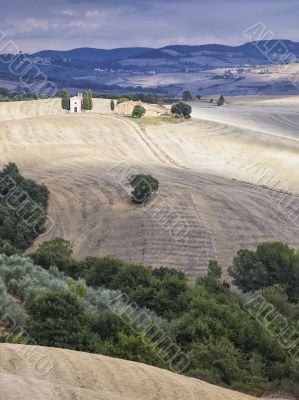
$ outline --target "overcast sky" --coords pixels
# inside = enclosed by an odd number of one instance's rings
[[[279,38],[289,39],[299,41],[298,21],[299,15],[299,0],[138,0],[0,0],[0,28],[21,50],[31,52],[43,49],[69,49],[77,47],[87,47],[108,48],[138,46],[160,47],[169,44],[199,44],[210,43],[239,44],[247,41],[242,33],[252,25],[261,22]]]

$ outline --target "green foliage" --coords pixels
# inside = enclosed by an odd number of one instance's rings
[[[83,94],[83,98],[82,107],[83,109],[89,111],[93,109],[93,104],[92,95],[93,97],[91,90],[89,90]]]
[[[129,101],[130,100],[126,97],[121,97],[123,98],[118,98],[117,100],[117,104],[119,104],[124,103]]]
[[[299,376],[296,361],[282,345],[278,336],[254,318],[254,314],[246,312],[242,297],[222,282],[222,270],[217,261],[210,261],[207,275],[198,279],[195,285],[189,284],[184,274],[165,267],[154,269],[108,257],[90,257],[80,262],[73,260],[69,246],[62,242],[63,262],[57,255],[56,239],[53,254],[49,243],[44,247],[42,260],[46,260],[47,270],[34,265],[30,259],[17,256],[0,256],[0,310],[10,309],[23,326],[27,315],[27,330],[39,344],[90,351],[150,364],[169,369],[169,356],[156,337],[146,335],[149,319],[176,346],[190,358],[190,364],[185,372],[190,376],[259,396],[265,393],[283,391],[298,395]],[[264,267],[285,282],[295,254],[285,245],[275,243],[261,245],[253,254]],[[289,326],[298,330],[299,306],[294,297],[290,303],[286,285],[282,282],[263,288],[262,295],[276,310],[284,316]],[[72,279],[48,265],[59,265],[64,272],[73,261],[77,263]],[[137,321],[139,313],[148,317]],[[247,267],[252,258],[246,257]],[[77,280],[77,275],[87,281]],[[286,275],[282,273],[284,262]],[[49,263],[48,259],[55,260]]]
[[[113,100],[111,100],[110,104],[110,108],[112,112],[115,110],[115,104]]]
[[[66,110],[70,110],[70,96],[69,94],[65,89],[62,94],[62,99],[61,101],[62,109]]]
[[[275,242],[273,243],[264,243],[259,245],[255,251],[245,250],[240,250],[234,259],[233,264],[229,269],[229,273],[233,278],[236,285],[245,292],[255,291],[261,289],[272,286],[276,284],[281,284],[286,288],[286,292],[290,300],[298,302],[299,298],[299,253],[282,243]]]
[[[168,360],[167,359],[167,354],[164,350],[159,350],[159,354],[153,343],[148,339],[141,336],[137,336],[127,335],[123,333],[119,333],[117,343],[109,346],[109,355],[116,357],[133,361],[138,362],[154,365],[161,368],[167,368],[168,366],[164,359]]]
[[[221,95],[218,100],[217,103],[218,106],[223,106],[225,103],[225,99],[223,95]]]
[[[192,107],[188,104],[181,102],[178,103],[173,105],[172,104],[171,111],[174,115],[175,114],[182,116],[184,116],[184,118],[190,118],[192,111]]]
[[[208,269],[208,276],[211,277],[218,279],[221,279],[222,275],[222,269],[221,267],[216,260],[212,260],[209,262]]]
[[[140,118],[146,113],[146,109],[141,105],[136,105],[133,110],[132,115],[133,118]]]
[[[29,247],[37,236],[44,231],[47,217],[47,209],[49,192],[45,185],[40,185],[29,179],[24,178],[20,173],[15,163],[10,163],[3,168],[0,174],[0,247],[3,253],[10,255],[16,253],[20,250],[23,251]]]
[[[39,247],[36,252],[30,255],[30,256],[36,265],[39,265],[47,269],[49,269],[52,265],[63,271],[65,270],[67,265],[71,262],[72,254],[72,250],[70,244],[70,242],[61,238],[55,238],[54,240],[43,242]]]
[[[76,297],[70,293],[66,292],[53,291],[38,297],[34,300],[28,311],[30,319],[25,327],[30,336],[34,338],[39,345],[79,350],[84,351],[92,351],[94,348],[92,342],[92,333],[89,327],[89,317],[85,310]]]
[[[138,174],[139,175],[135,175],[130,178],[129,183],[133,188],[132,195],[132,200],[134,203],[141,204],[148,200],[152,193],[157,192],[159,188],[159,181],[155,178],[150,175]]]
[[[35,100],[43,98],[47,98],[44,96],[40,96],[36,94],[31,92],[27,93],[12,92],[4,88],[0,88],[0,102],[5,102],[22,101],[26,101]]]
[[[184,91],[183,94],[183,101],[185,102],[192,101],[193,97],[192,99],[192,95],[190,91]]]

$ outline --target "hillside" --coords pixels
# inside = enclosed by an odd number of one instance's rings
[[[221,388],[193,379],[143,364],[103,356],[58,349],[18,345],[0,344],[0,376],[1,399],[10,400],[20,399],[25,400],[95,400],[100,398],[104,400],[153,400],[157,399],[170,400],[180,400],[184,398],[208,400],[249,400],[255,398]]]
[[[218,64],[223,66],[226,64],[231,65],[244,64],[269,63],[269,57],[271,62],[275,63],[281,59],[285,60],[287,54],[292,54],[297,57],[299,56],[299,43],[288,40],[278,40],[260,41],[247,43],[237,46],[232,46],[215,44],[195,45],[170,45],[159,48],[134,47],[111,49],[79,48],[65,51],[55,50],[44,50],[33,54],[34,56],[45,57],[71,57],[77,59],[88,60],[92,61],[123,60],[130,59],[129,63],[135,63],[131,60],[138,59],[145,59],[143,60],[157,59],[167,61],[172,60],[174,64],[179,61],[184,62],[194,62],[200,64],[208,64],[205,59],[213,59],[218,60]],[[275,57],[273,48],[277,49],[277,42],[280,46],[280,52],[275,53]]]
[[[95,61],[115,60],[124,59],[131,57],[136,56],[152,49],[144,47],[130,47],[128,48],[119,48],[108,50],[104,49],[88,48],[79,48],[65,51],[51,50],[44,50],[33,54],[34,56],[43,57],[69,57],[77,59]]]
[[[34,247],[43,241],[60,236],[71,241],[75,255],[82,258],[88,255],[113,255],[126,260],[157,266],[165,265],[184,271],[191,276],[203,275],[207,270],[208,260],[217,258],[226,268],[240,247],[254,248],[261,241],[282,241],[298,248],[298,182],[293,171],[298,170],[298,139],[295,127],[298,119],[297,109],[292,105],[270,103],[262,109],[259,102],[250,102],[245,99],[245,104],[238,104],[227,107],[194,108],[194,118],[190,122],[172,126],[149,127],[145,134],[134,123],[111,114],[108,100],[95,100],[95,113],[76,115],[64,114],[60,108],[59,100],[7,103],[0,104],[0,144],[2,165],[14,160],[23,174],[39,182],[45,183],[50,191],[49,211],[51,219],[48,232],[39,238]],[[150,172],[160,180],[159,195],[144,209],[131,204],[125,177],[133,171]]]

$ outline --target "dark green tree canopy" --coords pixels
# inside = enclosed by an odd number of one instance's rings
[[[65,89],[62,94],[62,99],[61,106],[62,104],[62,109],[66,110],[70,110],[70,96],[69,94]]]
[[[192,95],[191,92],[186,90],[186,91],[183,92],[183,101],[188,102],[188,101],[192,101],[193,97],[192,99]]]
[[[133,202],[140,203],[142,203],[146,201],[154,192],[158,191],[159,187],[159,181],[155,178],[150,175],[138,174],[140,175],[132,176],[129,181],[130,185],[135,189],[132,192],[132,198]]]
[[[256,251],[244,250],[240,250],[234,259],[229,271],[236,285],[245,292],[254,291],[272,286],[276,284],[282,284],[286,289],[287,294],[292,301],[299,301],[299,254],[295,250],[290,248],[287,244],[276,242],[271,243],[263,243],[258,246]]]
[[[186,118],[190,118],[192,111],[192,107],[188,104],[181,102],[178,103],[173,105],[172,104],[171,112],[178,115],[183,116]]]
[[[132,117],[136,118],[140,118],[146,113],[146,109],[141,105],[136,105],[133,110],[132,115]]]
[[[218,106],[223,106],[225,103],[225,99],[223,95],[221,95],[218,100],[217,103]]]

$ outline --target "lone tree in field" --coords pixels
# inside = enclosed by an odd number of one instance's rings
[[[189,105],[185,103],[181,102],[178,103],[173,105],[172,106],[171,110],[172,114],[176,114],[182,116],[187,119],[188,118],[190,118],[192,111],[192,107]]]
[[[217,103],[218,106],[223,106],[225,102],[225,99],[223,95],[221,95],[218,100]]]
[[[110,108],[112,112],[115,110],[115,104],[113,100],[111,100],[110,104]]]
[[[133,188],[133,190],[131,194],[132,196],[132,200],[134,203],[141,204],[148,200],[151,195],[159,189],[159,181],[155,178],[150,175],[138,174],[140,175],[135,175],[130,178],[129,182],[130,184]]]
[[[65,89],[62,94],[62,102],[61,100],[62,109],[66,110],[70,110],[70,96],[69,94]]]
[[[193,97],[192,99],[192,95],[190,91],[184,91],[183,94],[183,101],[192,101]]]
[[[136,105],[133,110],[132,115],[132,117],[136,118],[140,118],[146,113],[146,109],[142,106],[140,105]]]

